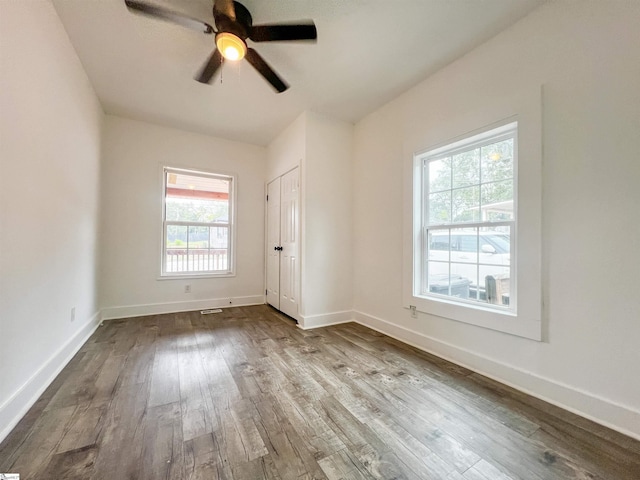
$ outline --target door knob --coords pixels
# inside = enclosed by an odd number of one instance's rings
[[[278,251],[282,251],[283,249],[283,247],[281,246],[276,246],[275,245],[274,250]]]

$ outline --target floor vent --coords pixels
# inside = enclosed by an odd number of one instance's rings
[[[220,313],[223,311],[220,309],[206,309],[208,310],[203,310],[199,313],[201,313],[201,315],[206,315],[218,313]]]

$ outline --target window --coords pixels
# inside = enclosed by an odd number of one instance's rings
[[[163,171],[163,190],[164,194],[162,276],[213,275],[228,275],[233,273],[232,249],[234,209],[233,198],[234,178],[230,176],[165,167]]]
[[[543,339],[545,323],[542,228],[542,90],[539,85],[487,97],[470,91],[462,112],[456,97],[454,110],[425,111],[424,124],[413,127],[420,130],[408,137],[404,146],[403,276],[402,299],[409,325],[417,318],[432,325],[455,321],[539,341]]]
[[[415,286],[416,294],[426,298],[514,313],[516,309],[516,284],[515,263],[512,259],[516,244],[517,221],[515,208],[516,192],[515,172],[517,165],[517,123],[513,122],[420,154],[416,156],[421,194],[419,208],[420,228],[420,252],[416,257],[414,267],[418,272],[419,284]]]

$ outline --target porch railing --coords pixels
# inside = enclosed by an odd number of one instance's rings
[[[166,250],[165,271],[167,273],[202,272],[223,272],[229,270],[228,253],[228,249],[169,247]]]

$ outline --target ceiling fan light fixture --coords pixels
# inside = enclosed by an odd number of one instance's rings
[[[216,35],[216,46],[225,59],[234,61],[237,60],[241,60],[246,55],[247,49],[245,42],[240,38],[232,33],[226,32],[221,32]]]

